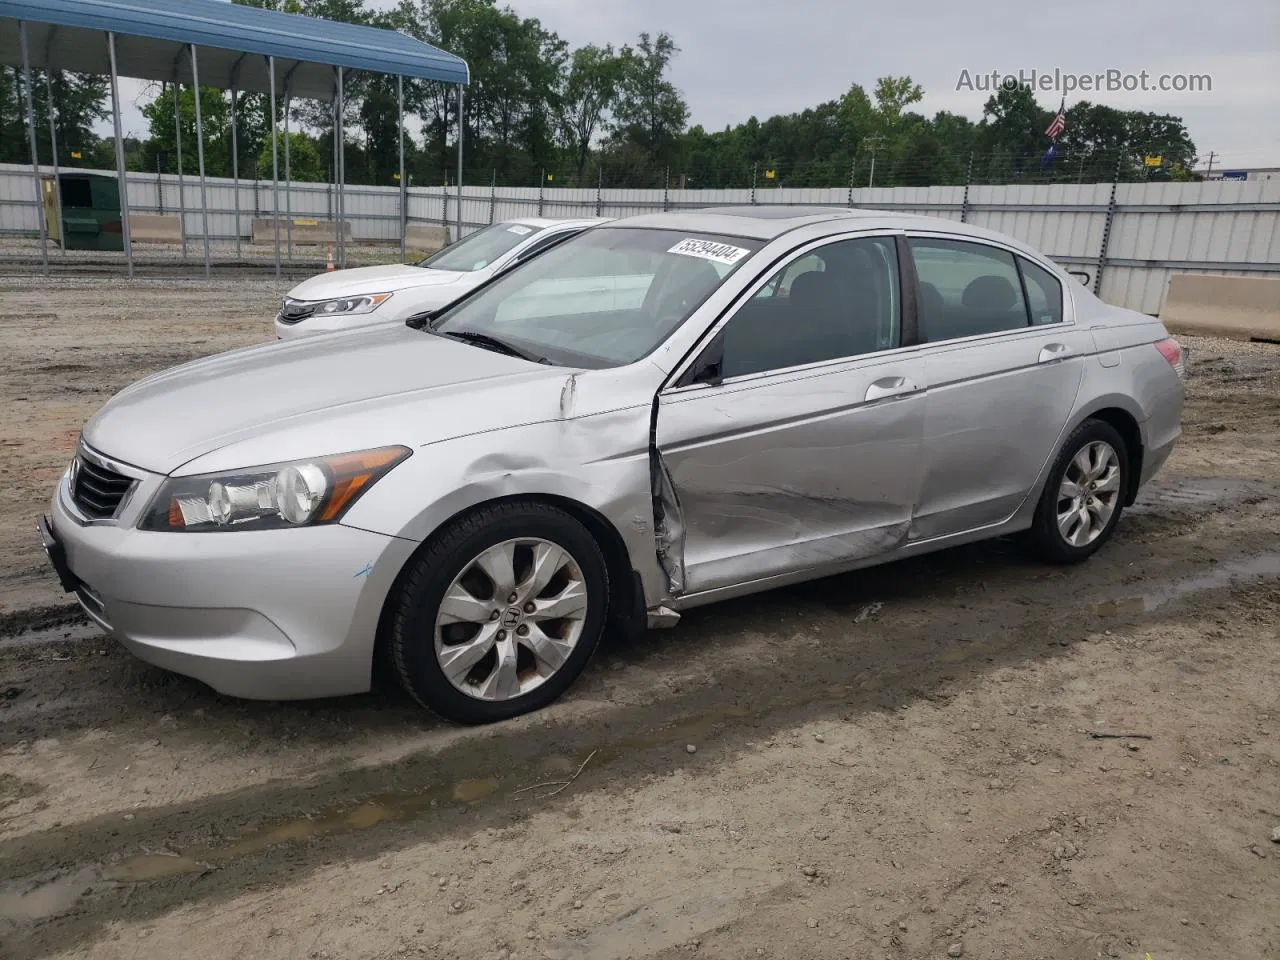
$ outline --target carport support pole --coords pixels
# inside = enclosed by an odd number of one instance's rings
[[[32,82],[30,68],[26,22],[19,20],[19,32],[23,72],[23,83],[25,92],[29,138],[35,190],[37,219],[40,230],[43,271],[47,275],[49,271],[48,252],[48,234],[43,201],[43,186],[40,174]]]
[[[403,75],[397,75],[398,119],[399,182],[400,188],[400,206],[401,238],[400,249],[402,262],[406,259],[407,251],[407,227],[408,223],[407,206],[407,189],[404,144],[404,110]]]
[[[58,145],[56,127],[56,105],[54,101],[50,76],[50,71],[46,68],[45,75],[46,97],[48,105],[55,204],[55,214],[57,218],[62,238],[61,247],[62,257],[66,257],[66,244],[65,235],[62,231],[62,212],[60,186],[60,175],[58,159]]]
[[[115,37],[113,32],[108,32],[107,36],[110,67],[110,84],[113,112],[114,138],[120,201],[123,245],[126,255],[128,276],[132,278],[134,274],[134,267],[131,244],[130,213],[127,191],[127,181],[123,141]]]
[[[288,75],[286,75],[284,97],[284,147],[285,181],[286,232],[287,260],[292,263],[293,256],[292,231],[291,184],[290,149],[289,117],[290,107],[290,96],[288,86]]]
[[[345,267],[345,226],[344,222],[345,208],[345,187],[344,72],[342,67],[336,67],[337,82],[336,89],[335,120],[336,182],[336,203],[337,213],[336,224],[338,255],[338,267]]]
[[[456,218],[455,240],[461,239],[463,222],[462,211],[462,195],[464,134],[465,125],[464,118],[464,89],[461,83],[457,86],[457,106],[458,128],[457,149]]]
[[[237,121],[237,91],[233,86],[230,91],[230,112],[232,175],[233,182],[235,249],[237,261],[241,255],[239,178]]]
[[[175,67],[173,87],[175,118],[175,137],[179,198],[178,209],[182,250],[182,259],[185,264],[187,256],[187,238],[185,226],[185,194],[182,158],[182,150],[180,98],[180,85],[177,79],[177,72]]]
[[[276,80],[275,57],[271,55],[268,59],[268,66],[270,90],[270,134],[272,146],[273,200],[274,240],[274,257],[275,275],[278,279],[281,275],[279,177],[279,144],[276,128]]]
[[[205,276],[209,277],[211,273],[210,244],[206,183],[200,88],[198,77],[198,60],[196,46],[192,43],[188,48],[191,63],[195,110],[195,117],[202,224]]]

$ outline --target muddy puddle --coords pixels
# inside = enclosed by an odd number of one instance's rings
[[[1280,576],[1280,553],[1266,553],[1249,558],[1220,563],[1211,571],[1189,578],[1162,584],[1157,584],[1140,594],[1106,600],[1091,605],[1091,611],[1097,616],[1114,617],[1150,613],[1185,597],[1199,592],[1225,588],[1246,581]]]
[[[514,777],[484,776],[472,777],[423,789],[392,792],[370,797],[357,804],[322,810],[314,814],[252,831],[228,842],[162,853],[147,852],[104,863],[80,865],[53,875],[27,877],[0,888],[0,924],[28,924],[72,913],[82,899],[122,885],[153,883],[183,876],[196,876],[281,845],[302,844],[328,837],[371,829],[380,825],[411,820],[448,805],[467,806],[504,799],[514,803],[543,801],[569,787],[585,771],[608,766],[636,750],[667,747],[683,752],[688,741],[705,739],[719,726],[769,710],[765,705],[753,710],[732,706],[700,714],[640,736],[611,742],[579,758],[557,757],[543,763],[544,775],[522,772],[519,776],[530,778],[522,786]],[[837,697],[844,690],[826,689],[817,694]],[[563,772],[545,774],[547,766]]]
[[[0,636],[0,651],[11,649],[31,648],[66,642],[81,642],[97,639],[105,643],[109,642],[102,629],[91,623],[85,621],[62,624],[24,631],[5,636]]]

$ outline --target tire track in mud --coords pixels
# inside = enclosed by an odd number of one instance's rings
[[[889,711],[924,697],[940,703],[999,668],[1060,656],[1093,632],[1193,616],[1202,590],[1256,591],[1257,577],[1273,578],[1280,544],[1271,487],[1217,480],[1161,483],[1127,519],[1117,540],[1090,563],[1068,570],[1039,567],[1024,560],[1007,542],[984,544],[782,590],[691,614],[676,633],[653,632],[632,648],[602,652],[638,665],[714,660],[714,684],[688,684],[674,692],[626,690],[627,681],[598,664],[569,696],[570,706],[458,736],[440,750],[423,750],[384,766],[324,770],[300,780],[277,781],[136,811],[126,820],[118,811],[0,841],[0,929],[19,957],[38,957],[88,938],[118,916],[153,917],[186,902],[222,902],[252,886],[288,883],[329,861],[366,858],[423,841],[518,823],[530,805],[512,791],[540,778],[548,758],[582,759],[598,750],[573,790],[619,792],[651,771],[668,769],[685,742],[714,740],[697,768],[809,719]],[[315,706],[263,705],[252,708],[249,717],[318,718],[322,711],[340,714],[316,735],[332,736],[373,715],[386,727],[423,723],[415,710],[372,697]],[[151,688],[149,696],[102,699],[94,721],[133,724],[173,707],[173,699],[206,698],[211,737],[221,736],[217,713],[232,702],[199,693],[198,684],[179,680]],[[71,731],[86,718],[54,707],[40,735]],[[750,634],[760,638],[768,657],[734,658]],[[1247,537],[1222,540],[1220,532],[1254,512]],[[573,715],[572,700],[596,701],[586,717]],[[873,603],[885,604],[878,618],[857,619]],[[1236,577],[1255,577],[1251,587],[1233,586]]]

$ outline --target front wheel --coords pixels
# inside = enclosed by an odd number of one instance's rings
[[[1125,440],[1111,425],[1099,420],[1087,420],[1076,429],[1063,446],[1050,472],[1027,537],[1030,546],[1041,558],[1054,563],[1068,564],[1081,562],[1097,551],[1112,535],[1120,519],[1128,483],[1129,460]]]
[[[400,682],[419,703],[450,721],[486,724],[544,707],[559,697],[582,672],[600,638],[605,623],[609,593],[606,564],[597,542],[577,520],[555,507],[535,502],[512,502],[487,506],[449,526],[412,564],[396,602],[390,647]]]

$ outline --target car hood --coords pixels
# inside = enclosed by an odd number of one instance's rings
[[[312,301],[364,294],[391,292],[412,288],[440,286],[456,283],[469,275],[462,272],[419,267],[406,264],[386,265],[337,270],[312,277],[297,285],[289,291],[288,296],[294,299]]]
[[[485,429],[517,425],[550,410],[570,369],[537,364],[399,325],[252,346],[192,362],[139,381],[112,398],[84,427],[84,442],[108,456],[156,473],[171,473],[190,461],[233,444],[259,440],[265,463],[373,447],[393,443],[422,444]],[[546,381],[546,403],[539,403],[538,381]],[[494,390],[510,392],[510,397],[483,397]]]

